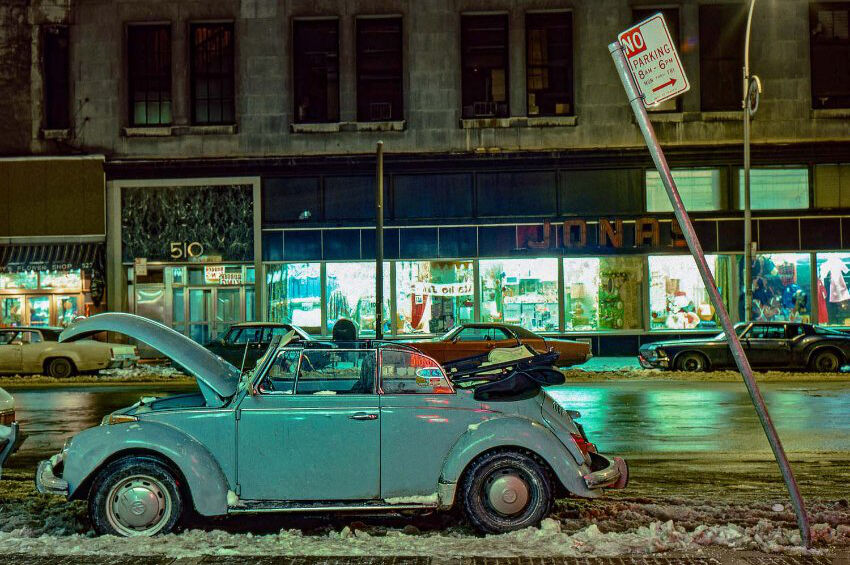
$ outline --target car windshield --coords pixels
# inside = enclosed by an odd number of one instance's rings
[[[822,335],[840,336],[844,337],[848,337],[848,333],[833,329],[819,326],[814,326],[813,329],[815,334]]]

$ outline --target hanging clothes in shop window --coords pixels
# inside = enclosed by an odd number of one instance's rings
[[[850,300],[850,292],[844,279],[844,274],[850,272],[844,261],[836,257],[830,257],[819,267],[819,280],[826,284],[826,279],[828,276],[830,280],[829,291],[829,302],[835,303]]]

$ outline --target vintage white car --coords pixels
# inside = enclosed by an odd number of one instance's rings
[[[10,455],[16,451],[25,438],[24,434],[19,429],[19,425],[16,420],[15,409],[15,403],[13,397],[0,387],[0,472],[2,472],[2,467]]]
[[[13,328],[0,329],[0,374],[47,374],[56,378],[68,377],[80,372],[94,371],[107,368],[127,367],[136,363],[139,358],[134,346],[100,342],[88,339],[72,343],[59,343],[58,338],[62,328],[30,327],[17,327]]]

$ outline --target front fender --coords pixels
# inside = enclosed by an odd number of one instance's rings
[[[588,489],[583,477],[589,470],[586,465],[579,465],[568,450],[548,428],[542,424],[522,418],[506,417],[500,417],[487,420],[476,426],[471,426],[458,440],[450,451],[444,463],[440,483],[458,483],[464,471],[471,462],[482,453],[497,448],[517,447],[533,452],[547,462],[565,488],[573,494],[584,497],[597,497],[599,493]]]
[[[184,476],[196,511],[203,516],[226,515],[228,483],[219,465],[210,452],[198,441],[173,427],[149,420],[112,425],[105,425],[85,430],[73,438],[65,458],[62,478],[69,483],[69,498],[73,498],[77,489],[91,479],[107,460],[123,453],[146,451],[159,454],[172,462]]]

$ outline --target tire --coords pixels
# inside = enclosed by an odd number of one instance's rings
[[[812,357],[809,364],[811,369],[818,372],[838,372],[842,363],[840,356],[834,351],[830,350],[823,350],[825,351],[816,352]]]
[[[467,470],[462,480],[460,495],[464,514],[475,529],[486,534],[498,534],[538,525],[551,511],[554,502],[552,483],[547,469],[531,456],[518,452],[490,452],[475,460]]]
[[[696,372],[705,371],[707,368],[707,363],[706,359],[702,354],[694,352],[686,352],[677,357],[675,365],[678,370],[690,372]]]
[[[174,530],[183,513],[183,498],[174,473],[158,460],[148,457],[129,457],[112,462],[99,473],[92,487],[89,497],[89,516],[96,532],[102,535],[109,534],[123,537],[150,536],[169,533]]]
[[[47,371],[48,375],[54,378],[67,378],[73,376],[75,373],[75,368],[73,363],[69,359],[60,357],[51,359],[47,364]]]

